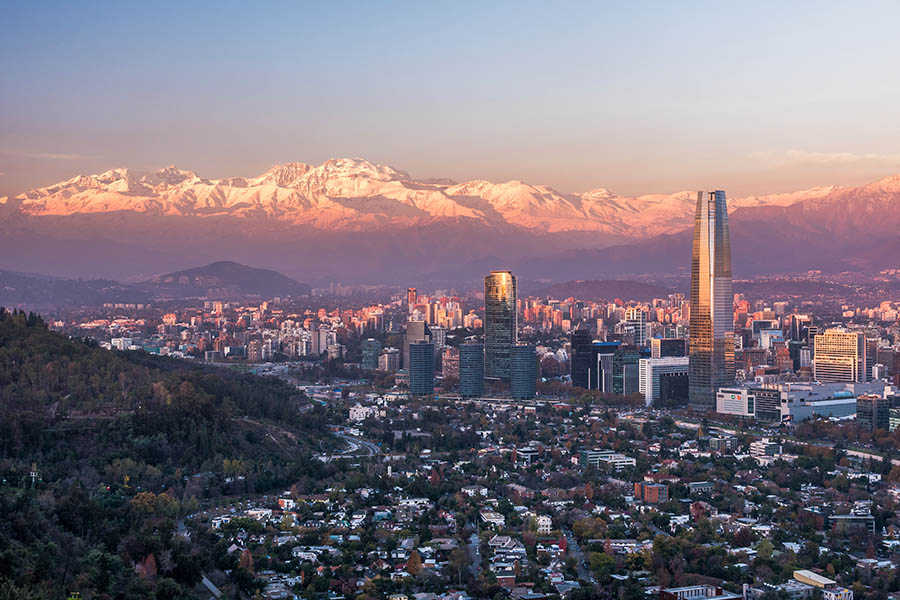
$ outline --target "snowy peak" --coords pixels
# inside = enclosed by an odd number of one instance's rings
[[[149,173],[117,168],[95,175],[80,175],[54,185],[33,190],[6,201],[7,208],[33,217],[112,213],[130,213],[199,219],[217,217],[278,221],[291,225],[306,225],[325,230],[370,230],[427,223],[443,219],[470,219],[489,226],[517,226],[540,232],[594,232],[625,240],[678,231],[691,225],[696,195],[691,191],[630,197],[620,196],[602,187],[580,194],[566,194],[544,185],[535,185],[516,180],[499,183],[481,180],[459,183],[438,179],[414,179],[404,171],[358,158],[336,158],[317,165],[295,162],[276,165],[256,177],[205,179],[173,165]],[[786,194],[729,199],[730,210],[766,206],[784,207],[807,202],[826,202],[853,193],[882,196],[900,192],[900,175],[859,188],[818,187]]]

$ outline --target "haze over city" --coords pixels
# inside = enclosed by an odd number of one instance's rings
[[[22,3],[5,7],[0,49],[0,561],[0,600],[900,600],[900,148],[897,3],[426,3],[198,3]]]

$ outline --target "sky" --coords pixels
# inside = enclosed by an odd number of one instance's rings
[[[0,197],[72,177],[122,166],[146,171],[173,164],[210,178],[258,174],[277,163],[299,161],[316,164],[332,157],[359,157],[400,168],[417,177],[528,181],[572,193],[602,187],[623,195],[720,188],[737,195],[792,191],[816,185],[857,185],[900,171],[900,3],[892,2],[500,2],[193,2],[6,2],[0,48]]]

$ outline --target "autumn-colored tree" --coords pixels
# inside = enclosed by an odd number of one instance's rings
[[[248,549],[244,549],[240,555],[239,564],[239,568],[244,570],[252,574],[254,573],[254,563],[252,555]]]
[[[407,561],[406,569],[409,574],[413,576],[417,576],[422,570],[422,561],[421,557],[418,552],[414,550],[410,555]]]
[[[593,499],[593,495],[594,495],[592,487],[589,483],[585,483],[584,490],[584,496],[586,500],[590,501]]]
[[[150,553],[139,563],[137,571],[140,577],[147,578],[154,578],[157,574],[157,565],[155,557],[153,553]]]

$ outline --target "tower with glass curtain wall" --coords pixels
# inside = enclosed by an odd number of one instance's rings
[[[725,191],[717,190],[713,192],[698,192],[694,227],[691,284],[689,359],[689,403],[693,409],[703,411],[715,410],[717,388],[733,384],[735,377],[733,326],[733,298],[730,239]]]
[[[493,271],[485,279],[484,294],[485,298],[484,338],[485,360],[485,376],[508,380],[510,376],[510,360],[512,348],[517,342],[517,332],[516,277],[509,271]]]

